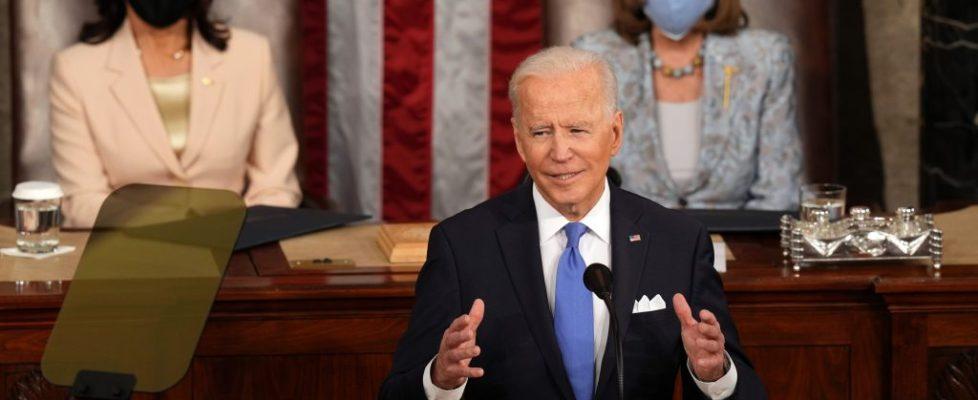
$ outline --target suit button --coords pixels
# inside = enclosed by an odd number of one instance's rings
[[[678,202],[679,206],[685,208],[688,204],[687,198],[681,197],[678,200]]]

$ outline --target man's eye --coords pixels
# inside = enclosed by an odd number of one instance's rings
[[[550,132],[543,130],[539,130],[541,131],[531,131],[531,135],[535,137],[543,136],[548,134]]]
[[[574,134],[584,134],[588,133],[588,131],[583,129],[571,129],[571,133]]]

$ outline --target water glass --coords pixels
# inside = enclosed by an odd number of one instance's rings
[[[13,193],[17,234],[16,245],[21,252],[28,253],[46,253],[54,251],[59,244],[59,236],[61,221],[60,215],[63,192],[59,185],[51,182],[29,181],[17,185]]]
[[[818,210],[825,210],[828,215],[828,222],[836,222],[844,217],[845,209],[846,187],[838,184],[815,183],[803,185],[800,190],[800,219],[810,222],[815,222],[813,211]]]

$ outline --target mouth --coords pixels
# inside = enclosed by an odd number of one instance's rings
[[[560,182],[566,182],[570,181],[583,173],[583,171],[578,171],[574,172],[555,174],[545,174],[551,179]]]

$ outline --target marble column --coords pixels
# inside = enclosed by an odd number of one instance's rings
[[[922,205],[927,206],[945,202],[953,203],[978,202],[978,4],[973,0],[925,0],[921,15],[923,85],[921,92],[923,125],[921,131],[921,165],[920,172]]]

